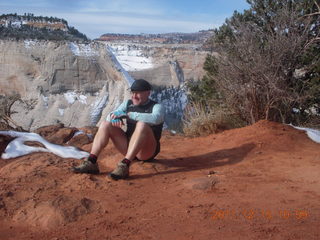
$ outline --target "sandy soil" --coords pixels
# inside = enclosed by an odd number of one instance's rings
[[[180,239],[184,240],[197,239],[320,239],[320,145],[310,140],[305,133],[281,124],[265,121],[261,121],[256,124],[248,127],[226,131],[219,134],[193,139],[165,133],[162,139],[162,150],[155,161],[149,163],[137,162],[132,165],[130,178],[126,180],[112,181],[106,176],[122,157],[112,146],[107,146],[99,160],[101,175],[72,174],[68,169],[73,165],[78,164],[80,160],[64,159],[48,153],[36,153],[10,160],[0,159],[0,239],[49,239],[53,240],[72,239]],[[83,141],[82,149],[89,150],[91,145]],[[2,140],[0,144],[2,148],[6,141]]]

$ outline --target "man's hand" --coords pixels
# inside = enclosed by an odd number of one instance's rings
[[[122,111],[116,111],[112,113],[111,112],[110,118],[111,116],[111,124],[116,127],[120,127],[119,128],[124,125],[123,119],[128,117],[126,113]]]
[[[119,128],[123,125],[124,125],[124,124],[122,119],[112,119],[111,122],[112,126],[116,127],[120,127]]]

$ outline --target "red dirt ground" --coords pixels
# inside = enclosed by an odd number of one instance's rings
[[[320,239],[320,145],[310,140],[305,133],[286,125],[265,121],[261,121],[253,125],[243,128],[225,131],[219,134],[193,139],[165,133],[162,139],[162,150],[154,162],[147,163],[137,162],[132,165],[130,178],[126,180],[112,181],[106,176],[121,158],[112,145],[107,147],[99,159],[101,174],[97,175],[72,174],[68,169],[73,165],[78,164],[80,160],[64,159],[48,153],[36,153],[10,160],[0,159],[0,240],[19,239],[49,239],[53,240],[72,239],[129,239],[133,240],[150,239],[180,239],[184,240],[231,239]],[[86,144],[82,148],[89,151],[91,144]]]

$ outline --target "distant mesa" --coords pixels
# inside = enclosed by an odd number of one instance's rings
[[[197,44],[206,42],[213,34],[213,30],[204,30],[199,32],[191,33],[174,33],[152,34],[125,34],[107,33],[100,36],[97,40],[104,41],[116,42],[121,41],[128,41],[132,43],[136,42],[137,43],[148,43],[171,44],[193,44],[191,43]]]
[[[13,39],[17,40],[24,39],[52,40],[58,41],[60,40],[81,41],[89,41],[85,34],[81,33],[73,27],[69,26],[67,21],[63,19],[52,17],[34,16],[34,14],[30,13],[22,15],[14,14],[6,14],[0,15],[0,39]]]

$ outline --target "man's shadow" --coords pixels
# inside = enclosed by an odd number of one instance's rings
[[[242,161],[246,156],[250,152],[254,149],[255,145],[254,143],[247,143],[235,148],[225,149],[212,152],[201,155],[189,157],[185,157],[170,159],[155,159],[149,163],[154,165],[154,169],[157,171],[156,173],[140,174],[130,176],[130,179],[136,179],[147,178],[156,175],[162,175],[175,173],[182,172],[187,172],[197,170],[208,169],[221,166],[235,164]],[[188,151],[188,149],[185,150]]]

